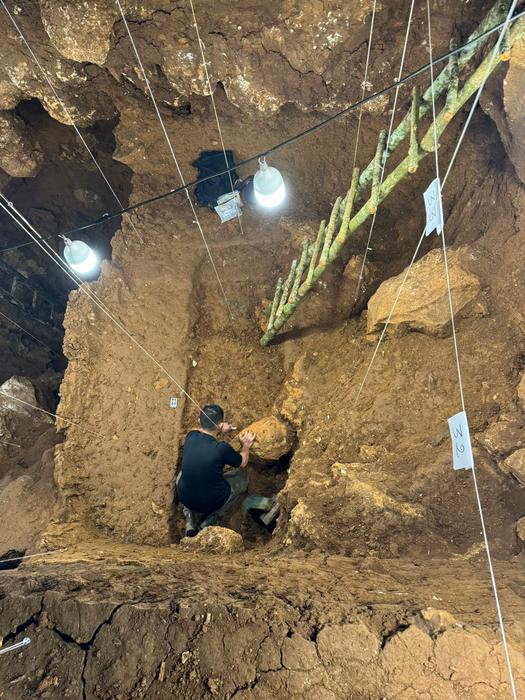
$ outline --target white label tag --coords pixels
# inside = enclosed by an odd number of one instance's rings
[[[473,458],[468,423],[466,413],[462,411],[449,418],[448,421],[452,444],[453,466],[454,470],[469,469],[473,468]]]
[[[441,192],[441,186],[439,178],[436,178],[430,185],[424,193],[424,198],[426,214],[426,224],[425,235],[429,236],[435,229],[439,236],[443,231],[443,214]]]
[[[172,397],[171,399],[170,397],[170,408],[177,408],[178,403],[178,399],[176,397]]]
[[[221,219],[221,223],[224,223],[234,218],[242,215],[241,202],[238,191],[234,191],[233,193],[229,193],[220,196],[217,200],[217,206],[215,206],[215,210]]]

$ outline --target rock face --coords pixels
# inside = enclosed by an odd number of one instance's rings
[[[43,423],[52,424],[54,419],[30,406],[38,406],[34,388],[30,380],[25,377],[12,377],[0,386],[0,417],[3,435],[6,431],[12,436],[16,431],[16,426],[19,421],[27,422],[28,418],[35,421],[39,425]]]
[[[43,160],[43,153],[35,141],[31,133],[22,120],[13,113],[5,111],[0,111],[0,166],[10,175],[16,177],[32,177],[37,173]]]
[[[518,537],[521,541],[525,543],[525,517],[521,517],[516,524],[516,532]]]
[[[504,462],[502,466],[503,470],[511,474],[525,487],[525,449],[519,449],[508,457]]]
[[[338,292],[338,310],[344,316],[349,316],[352,312],[356,313],[364,309],[366,305],[366,300],[370,295],[370,290],[374,284],[376,269],[374,265],[367,261],[363,269],[363,255],[351,256],[351,258],[344,270],[340,286]],[[361,281],[358,288],[359,276],[361,275]]]
[[[502,84],[491,85],[481,100],[482,107],[494,121],[498,129],[502,141],[515,169],[517,176],[525,183],[525,122],[521,106],[525,73],[525,41],[522,39],[513,46],[506,76]]]
[[[118,9],[115,3],[108,3],[103,0],[90,0],[81,3],[68,0],[41,0],[40,7],[43,25],[54,47],[66,58],[76,61],[93,63],[103,65],[109,52],[111,31],[118,14]]]
[[[443,335],[450,326],[450,309],[441,249],[435,249],[414,264],[390,321],[391,326],[398,326],[432,335]],[[449,272],[454,306],[456,314],[465,308],[480,292],[480,280],[462,266],[462,259],[466,252],[465,247],[448,251]],[[384,281],[370,300],[368,306],[368,332],[373,332],[381,329],[388,317],[405,273]]]
[[[517,393],[519,401],[523,404],[525,404],[525,374],[521,379],[517,389]]]
[[[214,553],[219,554],[229,554],[242,551],[244,547],[242,536],[238,533],[230,529],[218,526],[212,526],[204,529],[198,533],[195,537],[191,538],[186,537],[182,539],[180,545],[185,551]]]
[[[261,419],[248,426],[245,430],[254,432],[256,435],[256,439],[250,451],[250,459],[255,462],[264,463],[271,463],[277,461],[291,451],[293,444],[293,434],[291,430],[285,422],[274,416],[270,416]]]
[[[516,420],[499,420],[494,423],[483,433],[477,436],[478,441],[486,448],[488,452],[494,456],[501,457],[505,457],[513,451],[525,446],[525,430],[520,422]]]

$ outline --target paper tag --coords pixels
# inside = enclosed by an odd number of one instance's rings
[[[221,220],[222,224],[234,218],[242,215],[240,197],[238,192],[234,191],[233,193],[228,193],[220,196],[217,200],[217,206],[214,207]]]
[[[172,397],[171,399],[170,397],[170,408],[177,408],[178,403],[178,399],[176,397]]]
[[[453,466],[454,470],[469,469],[473,468],[473,458],[468,423],[466,413],[462,411],[449,418],[448,421],[452,444]]]
[[[440,236],[443,231],[443,214],[441,192],[441,186],[439,178],[436,178],[430,185],[424,193],[424,197],[426,214],[426,224],[425,235],[429,236],[435,229]]]

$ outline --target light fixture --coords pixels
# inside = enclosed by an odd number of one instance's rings
[[[71,269],[79,274],[87,274],[93,271],[96,267],[98,263],[97,254],[85,243],[78,240],[72,241],[64,236],[63,239],[65,243],[64,254],[64,258]]]
[[[254,177],[253,184],[256,201],[261,205],[268,208],[272,208],[278,206],[284,201],[286,190],[283,178],[280,172],[275,168],[267,165],[264,155],[259,160],[259,169]]]

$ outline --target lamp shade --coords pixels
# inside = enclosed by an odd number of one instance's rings
[[[80,274],[86,274],[94,270],[98,262],[97,257],[93,250],[85,243],[81,241],[71,241],[65,238],[64,258],[71,269]]]
[[[278,169],[267,165],[265,158],[261,157],[259,160],[259,169],[254,177],[253,183],[255,199],[261,205],[268,208],[276,207],[284,201],[286,190],[283,178]]]

